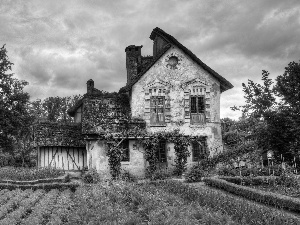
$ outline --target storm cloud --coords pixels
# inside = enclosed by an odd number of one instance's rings
[[[93,79],[97,88],[107,91],[118,91],[126,82],[125,47],[132,44],[143,45],[142,55],[152,55],[152,43],[149,37],[153,28],[159,27],[173,36],[200,58],[204,62],[232,83],[236,87],[223,93],[221,99],[221,117],[237,118],[240,114],[230,110],[230,106],[244,104],[243,94],[241,84],[249,79],[259,82],[262,70],[269,70],[272,79],[283,73],[286,65],[292,61],[299,61],[300,57],[300,2],[296,0],[287,1],[269,0],[240,1],[236,0],[219,1],[213,0],[209,1],[201,0],[181,1],[177,0],[163,1],[156,0],[136,1],[129,0],[103,1],[90,0],[84,1],[58,1],[20,0],[10,1],[2,0],[0,7],[0,44],[6,44],[10,60],[14,63],[13,70],[17,78],[28,81],[29,85],[25,89],[31,96],[31,100],[53,96],[63,96],[86,93],[86,80]]]

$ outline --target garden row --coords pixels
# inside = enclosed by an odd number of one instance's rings
[[[67,224],[155,224],[229,224],[238,224],[229,216],[223,213],[211,210],[204,206],[202,206],[198,203],[186,202],[183,198],[152,186],[147,183],[143,184],[130,183],[119,181],[113,181],[110,185],[101,183],[94,185],[88,185],[79,187],[74,194],[74,209],[69,215]]]
[[[13,225],[17,224],[26,225],[51,224],[55,224],[59,225],[66,221],[67,216],[73,205],[72,196],[72,192],[69,190],[65,190],[61,192],[59,190],[55,189],[48,192],[41,190],[34,191],[30,189],[23,191],[18,189],[11,191],[6,189],[0,191],[0,225]]]
[[[61,176],[65,174],[64,171],[55,169],[53,168],[38,168],[31,169],[33,168],[13,167],[0,167],[0,181],[12,180],[15,181],[28,181],[41,179],[52,178],[56,178]]]
[[[264,205],[259,204],[237,196],[234,196],[206,186],[200,186],[196,188],[180,182],[166,180],[164,181],[160,181],[152,182],[152,186],[153,185],[161,190],[167,191],[169,193],[180,197],[188,202],[197,202],[200,206],[209,208],[210,210],[222,212],[232,217],[231,218],[239,224],[270,224],[274,225],[293,224],[300,224],[300,218],[279,209],[275,209],[271,207]],[[229,182],[223,181],[227,183]]]
[[[300,199],[287,196],[275,193],[267,192],[236,184],[235,183],[243,182],[243,179],[241,177],[239,180],[235,178],[225,178],[226,180],[215,178],[205,178],[204,181],[207,185],[222,189],[234,194],[253,200],[259,202],[270,205],[280,208],[284,208],[296,212],[300,213]],[[247,184],[253,184],[253,180],[259,183],[259,181],[264,182],[268,182],[266,178],[260,179],[255,179],[249,180],[251,179],[244,179],[244,181],[250,182]],[[272,178],[271,182],[276,182],[276,178]],[[227,182],[229,181],[234,182],[234,183]]]

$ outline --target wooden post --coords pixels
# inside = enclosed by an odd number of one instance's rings
[[[40,166],[40,148],[38,145],[37,150],[37,154],[38,152],[37,157],[37,168],[41,167]]]

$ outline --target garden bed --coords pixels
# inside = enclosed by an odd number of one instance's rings
[[[21,185],[5,183],[0,183],[0,190],[5,189],[12,190],[19,189],[23,190],[30,189],[35,190],[40,189],[49,190],[53,189],[57,189],[61,190],[70,189],[73,191],[75,191],[78,186],[81,184],[73,182],[71,183],[42,183],[30,185],[30,184],[25,185]]]
[[[6,189],[0,191],[0,225],[12,225],[17,224],[28,225],[51,224],[62,224],[67,221],[67,216],[72,208],[73,204],[72,196],[75,195],[68,189],[61,191],[55,189],[48,192],[40,189],[35,191],[30,189],[23,191],[18,189],[11,191]]]
[[[206,184],[213,187],[219,188],[234,194],[253,200],[262,203],[280,208],[288,209],[288,210],[299,213],[300,211],[300,199],[294,198],[287,196],[275,193],[268,192],[244,186],[243,186],[228,182],[224,180],[216,178],[205,178],[204,180],[205,184]]]
[[[69,176],[70,175],[66,174],[65,175],[59,178],[50,178],[46,179],[30,180],[23,181],[13,180],[0,180],[0,183],[10,184],[23,185],[32,185],[44,183],[61,183],[68,182],[69,180]]]
[[[0,170],[0,181],[6,180],[19,181],[27,181],[43,179],[56,178],[63,176],[65,173],[64,171],[51,168],[33,168],[13,167],[1,167]]]
[[[196,202],[203,206],[208,207],[215,211],[219,211],[223,212],[232,217],[233,220],[238,222],[238,224],[254,224],[252,225],[261,224],[270,224],[274,225],[293,224],[300,224],[300,218],[295,214],[291,213],[265,205],[250,201],[244,198],[221,191],[217,189],[213,189],[208,186],[201,186],[195,187],[191,187],[191,184],[186,184],[174,181],[162,181],[160,182],[152,182],[152,185],[154,185],[162,190],[163,190],[181,197],[189,202]],[[223,180],[219,180],[223,182],[229,183]]]
[[[256,189],[273,193],[284,195],[296,198],[300,198],[300,189],[295,187],[287,187],[280,185],[273,185],[275,186],[269,185],[258,185],[256,186],[252,186],[252,188]]]

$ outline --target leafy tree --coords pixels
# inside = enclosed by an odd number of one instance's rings
[[[37,120],[38,119],[46,119],[47,121],[56,122],[73,122],[73,118],[68,115],[67,112],[82,96],[80,95],[72,95],[74,96],[62,97],[49,97],[43,100],[39,99],[36,100],[31,102],[31,112]]]
[[[281,97],[285,105],[289,107],[290,110],[293,110],[298,116],[300,113],[300,63],[292,62],[290,62],[286,68],[284,74],[277,77],[276,80],[277,81],[276,85],[274,89],[277,95],[277,96]]]
[[[267,150],[271,150],[275,151],[275,157],[279,158],[282,154],[287,160],[291,161],[295,156],[299,156],[298,150],[300,146],[300,119],[299,115],[300,111],[300,63],[291,62],[285,69],[284,74],[277,77],[276,79],[276,83],[273,87],[273,81],[269,77],[269,73],[263,70],[262,77],[263,85],[257,84],[250,80],[248,80],[248,85],[242,84],[246,102],[244,106],[237,107],[235,106],[231,108],[234,110],[241,110],[246,117],[248,121],[255,121],[252,125],[252,133],[255,134],[259,146],[260,146]]]
[[[29,114],[28,108],[29,100],[29,94],[23,91],[23,89],[29,82],[19,80],[15,78],[13,78],[13,74],[9,73],[13,64],[9,60],[7,55],[7,51],[4,44],[0,50],[0,119],[0,150],[5,151],[13,152],[14,142],[18,138],[23,136],[30,131],[30,126],[34,118]]]

